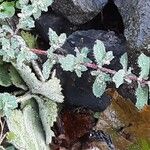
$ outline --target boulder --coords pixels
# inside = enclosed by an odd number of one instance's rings
[[[48,43],[49,41],[48,34],[49,28],[52,28],[58,35],[62,33],[67,33],[65,34],[70,35],[75,29],[76,31],[76,27],[72,24],[66,19],[65,18],[50,11],[50,12],[42,14],[40,18],[36,20],[35,25],[35,29],[36,27],[37,32],[42,38],[42,40]]]
[[[78,78],[75,74],[75,73],[60,71],[62,69],[59,69],[57,74],[61,81],[61,84],[63,88],[63,93],[65,97],[65,102],[67,105],[78,107],[83,107],[91,109],[94,111],[104,111],[111,102],[111,97],[104,93],[101,98],[96,98],[92,92],[92,88],[93,82],[95,78],[91,76],[90,71],[88,71],[84,72],[81,78]],[[83,47],[87,47],[92,51],[94,45],[96,40],[98,39],[103,41],[107,51],[113,51],[114,54],[116,58],[111,67],[113,69],[118,69],[121,67],[119,63],[119,59],[122,54],[126,51],[126,44],[125,39],[122,35],[118,36],[117,37],[113,31],[109,32],[100,30],[89,30],[87,31],[77,31],[73,33],[73,34],[69,36],[66,42],[63,46],[63,50],[64,48],[68,54],[75,54],[74,49],[76,46],[80,49]],[[88,56],[92,59],[93,59],[93,55]]]
[[[133,55],[136,55],[137,51],[139,51],[144,50],[145,52],[150,54],[150,20],[149,22],[150,16],[150,0],[131,0],[114,0],[115,3],[118,8],[119,9],[122,16],[125,27],[125,36],[126,38],[130,49],[135,51]]]
[[[76,0],[54,0],[54,1],[51,7],[57,13],[59,13],[65,17],[72,23],[76,25],[83,24],[95,17],[98,13],[102,11],[103,7],[107,4],[108,0]]]

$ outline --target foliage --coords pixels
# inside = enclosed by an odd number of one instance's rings
[[[34,101],[30,101],[23,109],[22,111],[20,110],[15,110],[12,112],[10,117],[7,117],[7,121],[8,127],[11,132],[10,133],[9,132],[7,137],[10,142],[17,148],[19,149],[36,150],[42,149],[47,150],[49,149],[45,142],[44,138],[44,134],[42,128],[41,122],[37,112],[37,107]]]
[[[8,93],[1,93],[0,96],[0,111],[2,115],[9,116],[11,114],[13,109],[15,109],[18,105],[17,106],[17,101],[15,97],[16,96],[13,96]]]
[[[150,67],[150,57],[149,57],[142,53],[138,59],[138,64],[141,70],[139,77],[135,76],[132,72],[132,68],[128,67],[128,57],[126,52],[120,59],[121,69],[117,71],[108,69],[105,66],[110,64],[114,57],[112,51],[107,52],[102,41],[96,39],[93,51],[94,61],[89,58],[89,50],[87,47],[80,49],[75,48],[76,55],[68,54],[64,56],[56,53],[61,50],[67,38],[65,33],[61,34],[58,36],[55,31],[49,28],[49,40],[50,48],[43,54],[47,54],[47,60],[43,63],[41,68],[33,62],[38,61],[38,54],[33,50],[38,47],[37,45],[37,37],[28,32],[20,29],[29,30],[34,27],[35,19],[39,18],[42,11],[47,11],[49,6],[52,4],[53,0],[24,0],[8,1],[0,0],[0,19],[4,20],[12,17],[16,13],[19,18],[19,22],[16,27],[15,31],[11,26],[5,24],[0,26],[0,86],[7,87],[12,85],[20,89],[24,95],[19,95],[12,93],[5,93],[7,92],[0,93],[0,108],[1,116],[5,117],[10,132],[7,134],[8,142],[12,143],[16,148],[21,149],[33,150],[44,149],[44,150],[49,149],[48,145],[51,141],[54,134],[51,128],[56,120],[58,111],[57,104],[63,102],[64,98],[60,81],[56,76],[55,65],[59,64],[65,72],[66,71],[75,72],[78,77],[82,77],[82,73],[89,70],[95,79],[92,89],[93,93],[96,97],[101,97],[106,90],[107,86],[107,82],[114,82],[117,88],[125,82],[132,85],[132,81],[136,81],[138,85],[135,95],[137,96],[137,101],[136,106],[141,110],[148,100],[148,89],[150,92],[150,83],[149,79]],[[38,50],[41,54],[44,51]],[[18,103],[20,103],[20,107],[18,107]]]

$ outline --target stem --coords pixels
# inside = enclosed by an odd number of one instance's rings
[[[96,64],[92,63],[85,63],[87,64],[82,64],[89,68],[91,68],[97,70],[99,69],[100,71],[114,75],[117,71],[109,69],[104,67],[100,67]],[[133,74],[134,75],[129,75],[124,78],[126,78],[133,81],[138,81],[140,83],[145,85],[146,83],[148,85],[150,81],[148,81],[144,79],[141,80]],[[31,49],[33,53],[34,52],[35,54],[46,55],[47,55],[47,51],[44,51],[40,49]]]
[[[43,55],[47,55],[48,54],[47,51],[46,51],[39,49],[31,49],[32,52],[36,54]]]

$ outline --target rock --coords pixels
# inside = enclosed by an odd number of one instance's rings
[[[128,42],[129,46],[131,50],[135,50],[135,53],[133,54],[134,56],[137,52],[138,51],[144,50],[144,51],[149,53],[150,55],[150,20],[149,22],[150,16],[150,0],[144,0],[146,1],[140,0],[118,0],[114,0],[116,5],[119,9],[123,19],[125,27],[125,36]]]
[[[72,106],[79,107],[83,107],[88,108],[94,111],[102,111],[106,109],[107,107],[111,102],[111,98],[105,93],[103,94],[101,98],[96,98],[93,93],[92,91],[92,87],[94,79],[95,78],[91,76],[90,71],[88,71],[84,72],[81,78],[78,78],[74,73],[57,70],[58,72],[58,78],[60,78],[62,87],[63,87],[63,93],[65,97],[65,103]],[[106,50],[108,51],[112,50],[117,58],[113,63],[111,67],[115,69],[119,69],[120,67],[120,63],[119,65],[118,59],[126,50],[126,46],[124,37],[120,35],[121,36],[116,36],[114,32],[110,32],[98,30],[90,30],[86,31],[78,31],[69,36],[66,42],[63,46],[63,50],[64,48],[68,54],[75,54],[74,49],[76,47],[81,48],[86,46],[87,47],[92,50],[94,44],[97,39],[102,40],[106,46]],[[92,58],[92,55],[89,56]]]
[[[69,36],[66,42],[63,46],[64,49],[69,53],[75,54],[74,50],[75,48],[76,47],[80,49],[84,47],[86,47],[90,49],[92,54],[92,50],[96,40],[101,40],[104,44],[107,52],[108,51],[113,51],[113,53],[115,57],[115,59],[113,59],[110,66],[109,67],[116,70],[120,69],[121,65],[120,67],[119,60],[120,56],[126,52],[126,43],[125,39],[123,35],[116,35],[115,32],[111,31],[107,32],[109,31],[95,30],[89,30],[87,31],[77,31],[73,33],[73,34]]]
[[[48,32],[49,28],[52,28],[58,35],[62,33],[71,34],[76,28],[75,26],[71,24],[68,20],[63,17],[52,12],[50,12],[42,14],[40,18],[36,20],[35,25],[35,29],[36,27],[37,32],[42,38],[44,41],[49,42],[48,36]]]
[[[60,13],[61,14],[65,17],[72,23],[76,25],[83,24],[95,17],[102,9],[104,7],[108,0],[76,0],[54,0],[53,5],[52,3],[52,8],[56,13]]]

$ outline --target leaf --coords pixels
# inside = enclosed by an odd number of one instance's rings
[[[59,38],[59,37],[55,31],[53,31],[50,27],[49,30],[49,34],[48,32],[50,44],[51,46],[56,45],[57,45]]]
[[[0,5],[0,18],[3,19],[12,17],[15,13],[14,2],[8,2],[6,1],[1,4]]]
[[[8,93],[0,93],[0,110],[3,114],[5,116],[9,116],[12,112],[13,109],[17,108],[17,106],[18,106],[16,97]]]
[[[49,80],[47,82],[43,82],[39,81],[35,75],[32,71],[30,67],[24,64],[21,67],[14,64],[15,68],[16,68],[20,75],[24,80],[26,84],[30,90],[33,94],[39,94],[48,98],[56,102],[63,102],[64,96],[63,96],[61,91],[62,89],[60,84],[60,80],[55,77],[53,77]]]
[[[125,53],[121,56],[120,61],[120,62],[123,68],[123,70],[127,71],[128,63],[128,58],[127,53]]]
[[[30,49],[31,48],[36,48],[37,46],[37,36],[35,36],[28,32],[22,31],[21,32],[21,36],[24,40]]]
[[[148,79],[147,78],[150,72],[150,57],[149,57],[142,53],[138,58],[138,64],[141,69],[140,76],[140,78]]]
[[[27,90],[27,88],[24,81],[23,80],[20,76],[16,69],[12,66],[10,66],[9,70],[9,74],[11,81],[13,84],[14,85],[19,88],[24,89],[22,90]]]
[[[116,85],[117,88],[122,84],[124,83],[125,71],[122,69],[118,71],[114,74],[113,79],[113,81]]]
[[[0,63],[0,85],[3,86],[7,87],[11,85],[12,84],[11,81],[8,71],[6,67],[6,63],[5,65],[1,65]]]
[[[106,87],[106,79],[104,79],[108,77],[107,76],[105,73],[102,73],[98,75],[95,80],[92,88],[93,90],[94,95],[97,97],[101,97],[102,95],[105,91]]]
[[[59,63],[60,61],[61,66],[63,69],[63,70],[67,71],[71,71],[71,73],[74,69],[75,63],[75,56],[70,54],[67,55],[67,56],[63,58],[59,58]]]
[[[108,51],[106,54],[105,58],[103,60],[103,64],[105,64],[109,65],[111,60],[114,58],[113,53],[112,51]]]
[[[136,105],[138,109],[141,109],[147,104],[148,100],[148,86],[143,87],[142,88],[140,84],[138,84],[138,88],[136,89],[136,93],[135,94],[137,98],[137,100]]]
[[[36,150],[49,150],[49,146],[45,144],[44,131],[43,133],[42,127],[39,116],[38,115],[37,106],[33,100],[25,106],[22,111],[18,110],[14,110],[11,115],[6,118],[6,121],[10,132],[14,133],[15,137],[15,138],[10,140],[9,142],[13,144],[17,149]]]
[[[60,35],[58,39],[59,43],[58,41],[60,47],[64,44],[67,38],[66,34],[64,33],[60,34]]]
[[[52,130],[51,129],[51,128],[54,124],[55,120],[56,122],[57,112],[57,104],[49,99],[42,98],[37,96],[33,97],[37,100],[39,107],[39,114],[41,119],[42,125],[44,129],[46,137],[46,144],[50,144],[52,140],[52,136],[54,136],[54,134]]]
[[[104,42],[99,41],[101,40],[96,40],[96,44],[94,45],[93,50],[94,56],[98,64],[98,65],[102,66],[103,64],[102,63],[104,58],[106,54],[105,47],[103,43]]]
[[[43,68],[42,72],[45,79],[48,79],[51,72],[51,70],[53,66],[56,62],[55,60],[46,59],[48,60],[43,64]]]
[[[9,146],[4,150],[16,150],[14,146]]]
[[[29,63],[32,61],[30,60],[35,60],[39,57],[31,51],[29,51],[31,50],[26,47],[21,47],[21,51],[19,53],[17,57],[17,64],[21,66],[24,64],[22,63]]]

